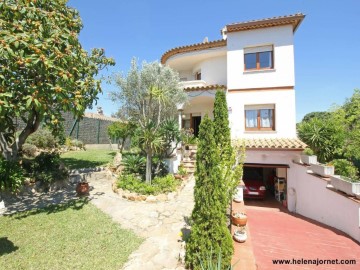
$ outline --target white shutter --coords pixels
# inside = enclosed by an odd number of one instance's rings
[[[266,45],[266,46],[250,47],[244,48],[244,52],[245,54],[249,53],[253,53],[269,51],[273,51],[273,45]]]
[[[245,105],[245,110],[252,110],[267,109],[275,109],[275,104],[259,104],[257,105]]]

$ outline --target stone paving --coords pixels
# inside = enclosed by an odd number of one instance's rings
[[[158,202],[154,203],[129,201],[122,198],[112,190],[112,177],[104,172],[93,173],[88,180],[91,188],[89,197],[92,203],[113,218],[113,220],[121,224],[123,228],[131,229],[137,234],[145,239],[142,245],[130,255],[129,260],[123,267],[124,270],[137,270],[139,269],[160,270],[170,269],[183,270],[184,268],[179,255],[184,255],[183,244],[180,235],[181,230],[184,233],[188,232],[186,221],[191,214],[193,206],[193,189],[195,181],[192,177],[180,193],[174,200],[166,202]],[[70,186],[66,189],[61,191],[56,191],[41,195],[35,194],[29,194],[17,200],[5,200],[6,209],[6,213],[11,213],[26,210],[33,208],[43,207],[47,204],[64,202],[72,199],[76,196],[74,186]]]

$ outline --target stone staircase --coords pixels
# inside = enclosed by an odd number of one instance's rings
[[[197,145],[187,145],[183,147],[182,154],[182,159],[180,164],[184,167],[188,174],[193,174],[195,171],[196,161]]]

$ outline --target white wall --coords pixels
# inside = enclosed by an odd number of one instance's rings
[[[192,91],[187,95],[194,95],[194,99],[190,96],[189,99],[189,103],[184,106],[183,114],[185,114],[186,118],[184,119],[189,119],[190,117],[190,113],[194,115],[195,116],[200,116],[204,117],[206,113],[211,119],[213,118],[214,102],[214,94],[210,93],[215,91],[207,92],[207,95],[201,95],[197,96],[196,92],[197,93],[202,91]]]
[[[307,173],[307,167],[293,163],[289,171],[287,188],[288,192],[288,202],[289,210],[343,231],[350,236],[360,242],[360,204],[346,197],[326,188],[328,182],[320,178]]]
[[[228,92],[227,99],[228,107],[231,107],[231,111],[229,114],[229,118],[232,138],[294,138],[296,137],[295,90],[265,90],[263,91],[246,91],[242,92],[238,91],[234,92]],[[270,131],[266,132],[262,131],[245,131],[245,116],[244,111],[245,105],[255,105],[258,104],[275,104],[275,131]]]
[[[295,82],[294,73],[294,62],[293,39],[293,30],[291,25],[275,27],[230,33],[227,36],[227,46],[228,50],[227,55],[227,68],[228,72],[227,77],[227,83],[228,89],[260,88],[263,87],[290,86],[294,86]],[[243,49],[247,47],[266,45],[270,45],[270,44],[274,45],[274,70],[252,71],[244,71],[244,53]]]
[[[207,59],[201,62],[194,66],[193,71],[193,75],[197,72],[201,71],[201,79],[205,81],[207,85],[216,85],[214,84],[226,85],[227,83],[227,71],[226,56],[222,56],[218,57],[215,57]]]
[[[292,160],[299,155],[299,151],[284,151],[278,150],[280,151],[274,150],[276,151],[270,150],[246,150],[246,157],[245,162],[248,163],[252,163],[273,164],[280,164],[287,165],[291,168],[293,164]]]

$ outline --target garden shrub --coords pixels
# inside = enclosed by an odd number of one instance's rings
[[[0,190],[9,190],[13,192],[14,192],[20,187],[21,187],[24,181],[24,177],[23,170],[21,166],[18,162],[12,161],[8,161],[0,157]]]
[[[58,141],[48,129],[44,128],[38,130],[32,134],[27,138],[26,143],[34,145],[39,148],[46,149],[54,148],[58,145]]]
[[[67,148],[70,149],[73,147],[75,147],[81,149],[85,149],[85,145],[82,141],[75,139],[71,139],[70,137],[66,137],[66,138],[64,143]]]
[[[145,157],[141,156],[137,154],[128,154],[122,158],[122,164],[124,167],[124,172],[125,174],[129,174],[144,175],[145,173],[146,161]]]
[[[173,175],[168,175],[164,177],[155,177],[153,180],[151,185],[147,184],[144,180],[132,174],[124,174],[119,177],[119,179],[117,183],[117,187],[137,193],[147,195],[156,195],[162,193],[166,193],[171,192],[176,190],[180,183],[180,181],[176,180]]]
[[[357,168],[352,162],[345,159],[334,159],[331,163],[334,165],[335,169],[335,174],[348,177],[354,180],[359,179],[359,172]]]
[[[25,143],[22,147],[22,153],[28,157],[35,157],[36,153],[37,153],[38,149],[35,145],[27,143]]]
[[[63,180],[68,176],[68,172],[62,163],[60,157],[59,153],[42,153],[34,159],[33,164],[31,168],[31,173],[33,177],[36,181],[40,181],[47,184],[53,182],[57,180]]]

